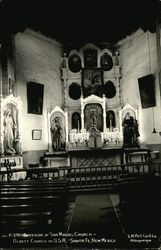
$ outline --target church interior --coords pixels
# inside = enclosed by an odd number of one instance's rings
[[[27,247],[55,249],[74,249],[80,247],[91,249],[132,248],[159,248],[161,244],[161,1],[157,0],[131,2],[98,0],[89,1],[54,1],[53,7],[50,0],[35,1],[1,0],[0,7],[2,26],[0,37],[0,114],[1,118],[0,135],[0,207],[1,227],[0,240],[4,248],[19,248],[28,249]]]

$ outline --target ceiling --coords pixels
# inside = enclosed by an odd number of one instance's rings
[[[106,42],[114,44],[123,38],[140,28],[146,31],[147,29],[153,32],[155,31],[155,22],[161,15],[161,0],[133,0],[129,1],[121,0],[1,0],[2,33],[4,32],[15,33],[19,31],[23,32],[26,27],[31,28],[59,41],[64,44],[94,42]]]

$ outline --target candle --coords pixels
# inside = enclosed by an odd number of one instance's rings
[[[112,120],[110,118],[110,131],[112,128]]]
[[[78,122],[78,133],[79,131],[79,120]]]

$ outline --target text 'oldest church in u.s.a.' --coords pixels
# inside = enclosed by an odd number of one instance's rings
[[[46,23],[40,29],[27,26],[23,30],[19,29],[3,32],[1,40],[1,64],[0,113],[1,117],[0,136],[0,178],[2,194],[2,201],[1,206],[4,235],[10,232],[11,246],[23,245],[24,239],[21,234],[21,239],[12,237],[12,233],[19,229],[21,233],[27,232],[30,223],[33,231],[38,232],[37,223],[49,224],[51,233],[56,224],[56,230],[61,231],[66,227],[69,234],[62,238],[60,244],[82,244],[98,246],[97,239],[103,245],[117,247],[117,242],[121,237],[123,246],[128,246],[132,237],[136,240],[136,233],[140,232],[140,241],[150,237],[151,242],[157,245],[159,241],[154,241],[161,236],[161,229],[147,222],[146,226],[152,229],[145,230],[131,227],[135,224],[127,210],[134,212],[130,202],[141,215],[143,208],[136,208],[136,204],[146,205],[145,211],[149,205],[155,214],[156,205],[151,206],[151,202],[159,205],[158,198],[150,192],[160,195],[161,161],[161,24],[158,18],[155,22],[155,28],[152,32],[149,28],[144,30],[139,26],[115,39],[110,40],[111,32],[106,36],[106,40],[101,41],[92,35],[91,39],[85,39],[79,42],[73,39],[75,30],[69,32],[69,36],[74,32],[70,42],[57,38],[57,33],[47,35],[44,31]],[[109,201],[121,223],[121,234],[115,227],[115,223],[110,225],[111,230],[107,229],[109,221],[105,217],[103,222],[97,216],[93,219],[93,206],[100,211],[101,201],[105,207],[102,193],[98,196],[97,191],[110,189],[116,191],[115,195],[109,195]],[[67,201],[75,205],[70,218],[65,216],[65,192],[73,192],[76,198]],[[88,202],[84,200],[87,190],[92,209],[82,210],[91,220],[83,222],[83,216],[79,218],[79,209],[78,204],[86,207]],[[64,19],[60,28],[64,33],[66,28],[68,37],[68,21]],[[142,226],[150,215],[147,211],[146,216],[139,217],[138,221],[143,218]],[[26,244],[36,245],[36,238],[30,239]],[[100,28],[107,34],[105,19]],[[101,33],[94,20],[97,37]],[[67,221],[61,229],[60,217]],[[108,238],[99,223],[106,226]],[[61,211],[56,209],[60,204],[54,197],[61,200]],[[51,206],[54,199],[56,218]],[[87,233],[86,240],[81,237],[81,233]],[[82,190],[86,193],[82,197],[78,192]],[[80,230],[80,238],[73,233]],[[15,195],[15,184],[20,193]],[[99,239],[99,232],[104,236],[104,240]],[[40,205],[39,209],[34,211],[36,204]],[[113,33],[118,32],[115,25]],[[96,227],[95,236],[91,235]],[[92,202],[98,199],[98,205]],[[23,206],[28,206],[28,210],[24,210]],[[59,243],[55,235],[54,242]],[[42,239],[41,244],[48,243]],[[13,196],[9,195],[8,190],[12,192]],[[88,190],[96,190],[91,192],[91,197]],[[52,30],[52,20],[49,28]],[[9,224],[11,229],[7,232]],[[37,194],[41,188],[41,194]],[[96,218],[97,227],[94,223]],[[9,211],[11,205],[13,210]],[[73,212],[75,208],[78,213]],[[101,218],[105,215],[101,214]],[[29,221],[28,225],[25,221]]]

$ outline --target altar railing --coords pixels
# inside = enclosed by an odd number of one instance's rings
[[[69,177],[71,185],[72,190],[78,189],[89,188],[102,188],[117,187],[118,185],[118,181],[120,180],[121,176],[125,176],[128,178],[127,179],[136,181],[137,180],[144,176],[150,176],[148,175],[159,177],[160,179],[161,175],[161,163],[155,164],[139,163],[136,163],[132,164],[124,165],[108,166],[90,167],[73,168],[69,171],[67,176]],[[66,171],[65,169],[64,167],[64,171]]]
[[[10,172],[6,171],[0,171],[0,178],[1,182],[6,181],[5,175],[8,176],[8,181],[12,181],[12,175],[16,173],[25,172],[25,179],[67,179],[70,181],[70,185],[71,189],[95,188],[99,188],[104,187],[104,188],[113,187],[117,187],[119,178],[122,176],[127,176],[128,178],[132,178],[137,179],[143,176],[153,176],[161,178],[161,163],[132,163],[124,165],[106,166],[90,167],[73,168],[64,166],[64,167],[55,168],[53,167],[39,167],[31,169],[10,169]]]

